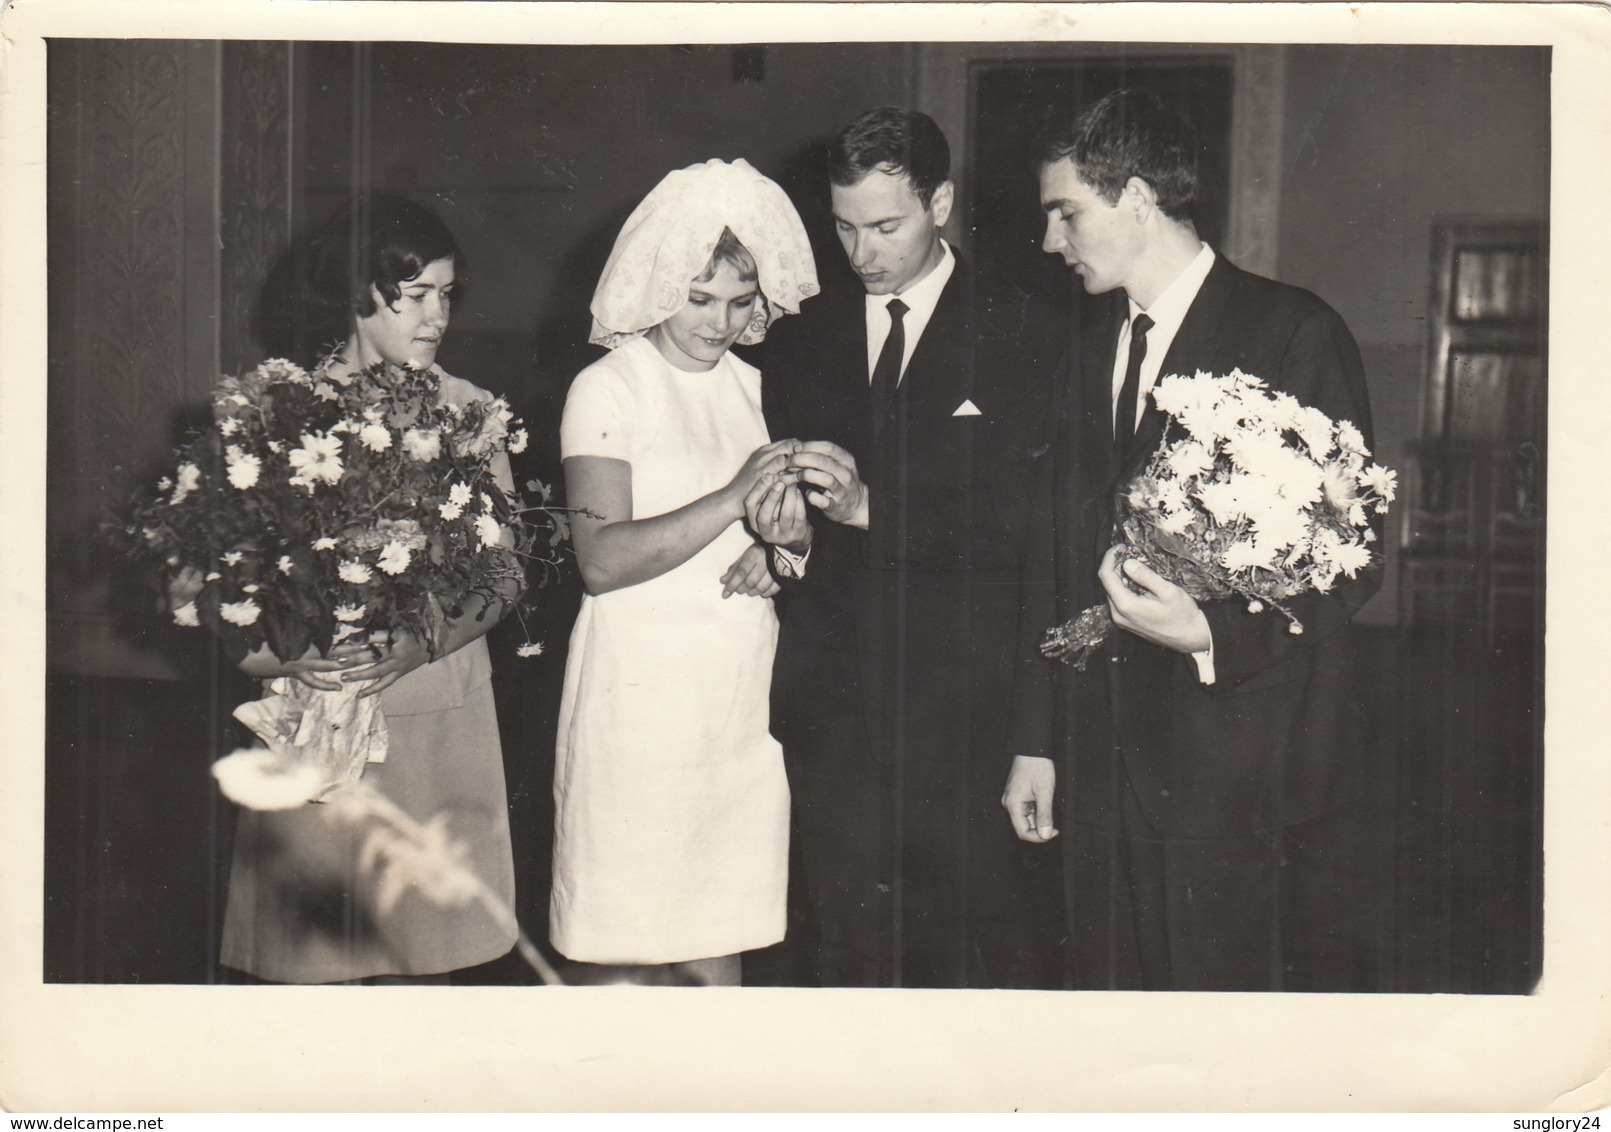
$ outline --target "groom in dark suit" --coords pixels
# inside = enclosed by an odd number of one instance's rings
[[[946,139],[928,115],[888,106],[862,115],[839,136],[830,154],[832,212],[837,233],[861,286],[833,289],[774,327],[764,349],[763,404],[771,436],[808,442],[794,460],[811,518],[808,537],[774,555],[782,625],[773,683],[773,731],[784,746],[794,805],[796,920],[790,932],[799,981],[814,985],[951,987],[1047,984],[1055,941],[1005,917],[1044,910],[1024,889],[1057,871],[1000,825],[1000,763],[1015,644],[1020,560],[1054,372],[1066,345],[1066,327],[1013,286],[975,273],[940,236],[955,201]],[[772,529],[772,518],[751,514],[756,529]]]
[[[1040,500],[1046,516],[1033,556],[1050,584],[1027,587],[1024,650],[1049,626],[1105,601],[1117,628],[1083,672],[1049,662],[1023,670],[1015,695],[1011,767],[1003,803],[1021,840],[1044,843],[1065,825],[1064,858],[1076,894],[1070,916],[1079,986],[1206,990],[1380,990],[1377,930],[1386,908],[1362,800],[1368,793],[1350,693],[1349,618],[1379,585],[1375,573],[1291,600],[1301,636],[1275,611],[1250,612],[1242,599],[1199,602],[1137,561],[1115,568],[1114,492],[1145,464],[1163,437],[1165,419],[1148,394],[1161,375],[1243,370],[1371,436],[1370,408],[1359,352],[1341,317],[1313,294],[1241,271],[1200,240],[1191,219],[1198,148],[1191,127],[1148,92],[1131,90],[1097,101],[1046,145],[1040,175],[1046,251],[1061,255],[1083,280],[1078,379],[1068,382]]]

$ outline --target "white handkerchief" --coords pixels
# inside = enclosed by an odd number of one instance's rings
[[[982,415],[980,410],[974,404],[970,399],[965,399],[953,412],[952,417],[977,416]]]

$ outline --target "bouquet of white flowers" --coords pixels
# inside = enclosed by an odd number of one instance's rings
[[[565,530],[562,516],[544,506],[530,508],[496,481],[494,459],[524,450],[528,439],[503,398],[445,403],[436,373],[380,363],[339,384],[278,358],[242,376],[223,378],[212,394],[213,422],[179,449],[173,474],[164,477],[124,531],[133,552],[154,562],[177,625],[211,627],[235,660],[264,644],[286,663],[351,638],[382,646],[392,633],[412,633],[437,656],[449,624],[472,598],[514,606],[525,581],[522,558],[537,565],[546,581]],[[245,721],[266,739],[291,742],[329,769],[332,785],[357,778],[365,758],[384,750],[384,722],[373,717],[378,698],[319,692],[284,679]],[[549,549],[535,550],[545,533]]]
[[[1120,558],[1136,557],[1199,601],[1244,597],[1253,614],[1271,606],[1287,617],[1289,632],[1301,633],[1304,628],[1282,602],[1305,591],[1328,592],[1342,575],[1351,579],[1373,562],[1371,517],[1385,512],[1396,495],[1396,473],[1372,462],[1359,429],[1347,420],[1336,422],[1284,392],[1270,391],[1263,380],[1237,370],[1228,375],[1168,376],[1159,381],[1152,396],[1170,419],[1163,441],[1144,469],[1119,494]],[[1041,647],[1043,654],[1081,668],[1113,628],[1107,605],[1103,603],[1048,631]],[[1169,429],[1178,425],[1184,434],[1171,440]]]

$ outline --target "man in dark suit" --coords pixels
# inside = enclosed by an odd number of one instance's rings
[[[1034,468],[1066,329],[1018,289],[975,272],[940,237],[954,202],[946,139],[926,114],[886,107],[861,116],[836,140],[829,163],[835,230],[862,286],[827,290],[798,317],[778,323],[765,346],[762,400],[771,435],[805,441],[793,463],[812,516],[807,538],[775,555],[782,626],[773,684],[773,730],[784,746],[794,800],[794,864],[799,917],[790,935],[801,983],[848,986],[1037,985],[1056,977],[1039,968],[1055,945],[1002,917],[1038,904],[1014,890],[1054,873],[1000,826],[999,770],[1019,606],[1016,588]],[[776,517],[751,510],[756,530],[776,530]],[[760,509],[783,506],[782,487]]]
[[[1083,671],[1048,663],[1024,669],[1015,692],[1012,762],[1003,802],[1021,839],[1044,842],[1057,835],[1053,801],[1069,830],[1064,857],[1076,894],[1071,912],[1078,984],[1093,987],[1219,990],[1379,990],[1376,928],[1385,912],[1363,800],[1367,788],[1350,695],[1349,618],[1379,585],[1374,573],[1289,603],[1304,631],[1295,636],[1278,612],[1250,612],[1245,600],[1198,601],[1135,560],[1115,568],[1114,492],[1145,464],[1162,439],[1165,418],[1148,397],[1161,375],[1243,371],[1372,436],[1366,384],[1356,344],[1340,317],[1313,294],[1241,271],[1200,241],[1189,217],[1196,186],[1197,139],[1183,119],[1146,91],[1121,91],[1094,104],[1043,150],[1040,177],[1046,251],[1060,254],[1083,280],[1078,377],[1067,384],[1040,504],[1051,517],[1032,553],[1052,584],[1026,587],[1025,651],[1045,628],[1106,601],[1117,629]]]

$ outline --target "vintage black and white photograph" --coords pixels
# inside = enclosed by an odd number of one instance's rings
[[[1557,492],[1586,471],[1585,443],[1563,409],[1594,376],[1561,368],[1561,300],[1582,303],[1576,117],[1605,130],[1569,20],[1460,5],[1455,33],[1399,21],[1349,36],[1324,19],[1342,6],[1294,6],[1285,36],[1218,5],[334,5],[201,19],[203,5],[173,4],[171,22],[28,25],[38,158],[19,167],[38,220],[11,208],[6,430],[42,446],[6,506],[28,504],[29,677],[7,699],[38,722],[5,977],[115,1028],[141,1002],[174,1001],[193,1019],[190,1040],[242,1037],[225,1019],[261,1017],[276,1058],[361,1030],[487,1010],[545,1052],[544,1085],[502,1086],[460,1108],[613,1107],[594,1081],[566,1076],[563,1026],[577,1011],[638,1028],[622,1042],[654,1066],[684,1027],[756,1058],[767,1071],[724,1094],[714,1064],[630,1108],[1213,1108],[1224,1074],[1165,1075],[1126,1104],[1093,1084],[1032,1079],[1047,1039],[1117,1070],[1084,1021],[1285,1047],[1308,1020],[1347,1010],[1357,1078],[1271,1085],[1245,1107],[1480,1108],[1415,1035],[1429,1011],[1532,1019],[1587,954],[1565,924],[1604,924],[1604,816],[1584,822],[1593,729],[1566,691],[1604,685],[1561,662],[1604,601],[1560,580],[1576,518]],[[195,1081],[164,1102],[154,1080],[93,1079],[88,1061],[21,1104],[295,1109],[457,1107],[314,1068],[262,1090]],[[808,1037],[880,1015],[881,1043],[919,1064],[911,1087],[831,1089],[772,1075]],[[996,1019],[1033,1051],[1014,1074],[968,1083],[927,1012],[958,1020],[960,1051]],[[1605,1071],[1575,1061],[1504,1107],[1537,1108]],[[1354,1096],[1393,1062],[1432,1056],[1431,1075]],[[424,1035],[386,1073],[434,1072]]]

